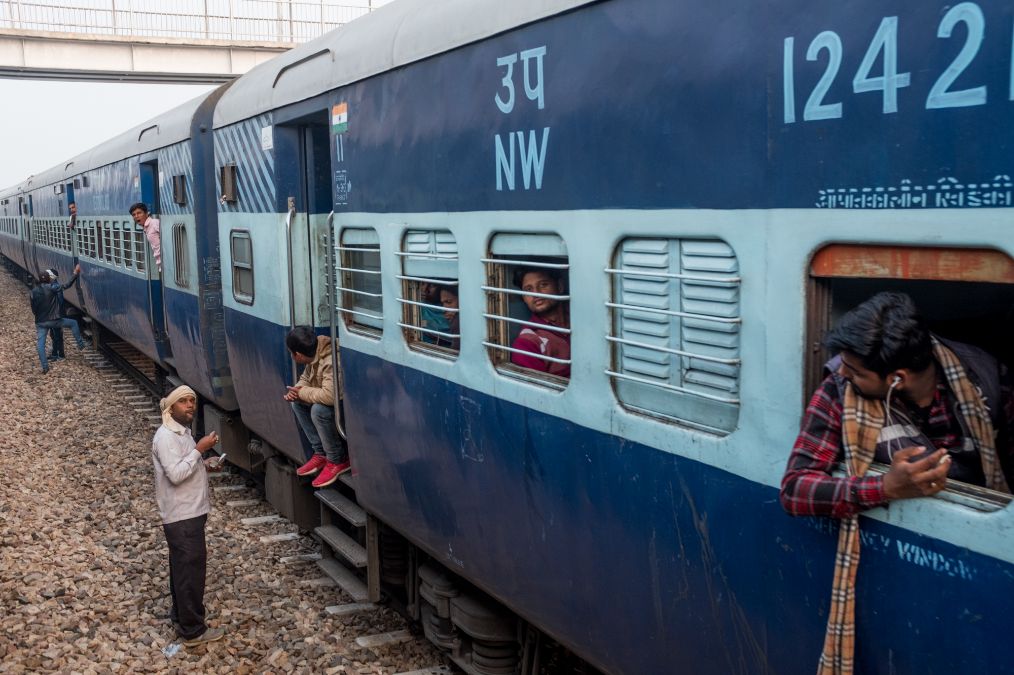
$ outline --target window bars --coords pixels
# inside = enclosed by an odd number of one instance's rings
[[[480,260],[486,267],[486,277],[492,285],[484,285],[480,288],[487,294],[487,310],[483,315],[487,321],[488,337],[482,344],[489,350],[490,358],[495,363],[503,363],[507,354],[519,354],[535,358],[550,363],[570,365],[572,359],[562,359],[507,346],[510,331],[506,324],[519,325],[569,335],[572,330],[543,323],[537,323],[512,317],[508,313],[509,297],[532,296],[568,302],[571,296],[567,294],[548,294],[524,291],[506,287],[511,268],[526,267],[550,270],[557,272],[569,272],[570,267],[569,263],[556,263],[506,258],[484,258]]]
[[[398,275],[401,292],[398,301],[403,307],[403,320],[397,324],[402,327],[407,343],[427,343],[431,345],[457,351],[460,343],[460,328],[456,329],[450,320],[444,328],[445,314],[459,314],[459,308],[444,307],[440,302],[439,292],[442,288],[453,289],[454,295],[458,296],[458,257],[456,241],[449,231],[410,230],[404,235],[403,250],[395,253],[401,260],[403,274]],[[427,285],[436,285],[437,305],[426,301],[425,289]]]
[[[735,424],[739,404],[740,336],[739,292],[741,280],[735,255],[730,246],[719,240],[627,239],[617,249],[616,266],[603,270],[611,277],[615,300],[605,302],[612,315],[612,331],[605,338],[613,347],[613,367],[604,371],[616,384],[618,399],[636,409],[658,413],[716,429],[730,430]]]
[[[337,263],[335,277],[338,281],[335,291],[340,293],[341,303],[336,309],[343,314],[348,325],[362,326],[378,332],[383,330],[383,299],[381,277],[381,261],[378,235],[375,230],[363,228],[347,228],[342,230],[339,245],[335,246]]]

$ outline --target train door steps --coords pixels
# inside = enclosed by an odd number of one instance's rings
[[[360,506],[344,496],[339,491],[324,488],[316,491],[315,496],[329,508],[341,516],[348,522],[357,528],[365,526],[367,521],[366,513]]]
[[[340,482],[341,482],[349,487],[354,490],[356,489],[357,478],[358,477],[351,472],[342,473],[339,477]]]
[[[366,585],[361,581],[348,569],[332,558],[325,557],[315,562],[324,573],[332,579],[357,603],[365,603],[368,599],[368,593]]]
[[[359,569],[367,566],[367,553],[365,548],[343,532],[337,527],[333,525],[325,525],[315,528],[314,532],[333,550],[338,553],[350,563]]]

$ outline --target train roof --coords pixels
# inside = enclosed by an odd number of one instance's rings
[[[199,106],[217,90],[212,90],[186,102],[102,143],[91,149],[29,178],[17,187],[16,191],[26,191],[42,186],[49,185],[125,158],[140,155],[190,138],[192,119]]]
[[[593,2],[598,0],[454,0],[398,0],[343,26],[259,65],[238,79],[222,97],[215,110],[214,127],[219,128],[323,93],[401,66],[406,65]]]

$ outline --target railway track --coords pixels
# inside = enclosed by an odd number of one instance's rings
[[[400,616],[384,605],[360,602],[340,590],[316,565],[322,558],[320,542],[283,517],[266,501],[262,482],[235,467],[211,476],[213,512],[208,531],[211,560],[206,598],[215,624],[228,628],[224,642],[198,650],[179,649],[166,619],[164,548],[150,489],[150,436],[161,422],[157,400],[173,381],[149,359],[121,341],[108,338],[94,349],[73,351],[46,376],[38,375],[24,327],[31,321],[23,286],[0,274],[0,297],[8,298],[0,357],[26,370],[12,395],[24,401],[40,381],[46,384],[33,395],[39,416],[31,422],[34,438],[60,450],[59,460],[69,469],[74,489],[43,478],[53,458],[0,454],[0,465],[25,476],[0,517],[0,535],[20,541],[0,576],[0,598],[19,598],[7,616],[0,615],[0,660],[18,672],[83,669],[84,661],[99,668],[142,663],[137,672],[159,672],[197,665],[202,670],[228,668],[232,672],[338,672],[383,675],[443,675],[455,672],[447,660]],[[95,631],[96,652],[83,653],[60,634],[64,624]],[[66,420],[94,416],[96,406],[102,409],[99,436],[86,446],[78,424]],[[31,533],[53,525],[75,531],[76,537],[40,537]],[[95,399],[77,407],[70,392],[99,391]],[[37,627],[30,632],[20,628],[30,616]],[[7,418],[6,428],[28,427]],[[121,616],[117,607],[137,608]],[[105,517],[94,517],[98,507]]]

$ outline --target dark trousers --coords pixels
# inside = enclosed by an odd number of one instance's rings
[[[170,617],[180,637],[186,640],[198,637],[206,631],[204,597],[207,555],[205,536],[207,514],[197,517],[163,525],[169,551],[170,575],[170,589],[172,600]]]

